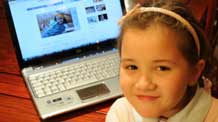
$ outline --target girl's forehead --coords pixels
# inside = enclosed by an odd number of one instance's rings
[[[182,39],[181,35],[169,28],[161,25],[152,25],[144,29],[131,28],[127,29],[123,37],[122,47],[121,55],[127,55],[125,54],[135,55],[135,53],[137,53],[146,57],[146,56],[153,55],[153,57],[161,57],[176,57],[176,55],[181,55],[181,53],[179,49],[178,48],[178,41],[181,41]]]
[[[137,41],[140,42],[149,41],[145,39],[147,39],[153,40],[159,41],[157,42],[161,43],[163,42],[168,43],[175,44],[179,41],[185,40],[183,39],[186,38],[182,35],[184,35],[182,32],[176,31],[170,27],[164,24],[158,23],[153,23],[148,26],[143,28],[139,27],[130,27],[125,30],[123,37],[123,41],[127,40],[131,40],[142,39],[141,41]],[[131,37],[131,38],[129,37],[130,35]],[[136,38],[133,38],[134,37]]]
[[[63,15],[56,15],[56,18],[63,18]]]

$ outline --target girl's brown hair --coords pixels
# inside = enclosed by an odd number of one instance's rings
[[[184,37],[184,41],[180,42],[177,42],[178,49],[180,50],[185,59],[189,62],[190,66],[194,66],[198,61],[200,59],[204,59],[206,62],[206,66],[203,72],[202,73],[203,76],[207,76],[210,66],[207,59],[210,57],[210,50],[208,44],[208,42],[205,37],[203,30],[192,14],[190,10],[183,5],[182,3],[174,1],[157,1],[153,2],[146,2],[138,8],[137,8],[124,18],[121,23],[121,32],[119,37],[118,38],[118,47],[121,55],[121,47],[123,39],[122,39],[127,29],[135,28],[140,29],[145,29],[154,23],[159,23],[164,24],[175,31],[179,33]],[[140,11],[140,7],[157,7],[166,9],[176,13],[182,17],[189,22],[196,32],[199,39],[200,47],[200,56],[198,53],[196,45],[193,36],[190,32],[184,25],[184,24],[179,21],[171,16],[166,15],[158,12],[147,12]],[[202,86],[203,85],[202,80],[199,80],[200,86]]]

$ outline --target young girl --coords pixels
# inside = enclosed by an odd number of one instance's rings
[[[54,19],[54,23],[48,27],[43,29],[42,33],[42,37],[46,37],[53,36],[64,33],[64,32],[66,28],[64,24],[68,22],[67,21],[64,15],[65,14],[59,13],[55,15]]]
[[[218,100],[212,97],[207,91],[202,88],[202,78],[207,72],[204,70],[207,65],[207,58],[209,53],[207,44],[201,29],[188,10],[181,4],[177,2],[160,2],[148,3],[138,6],[128,13],[121,21],[121,33],[119,37],[119,48],[121,61],[120,64],[120,84],[123,91],[124,97],[118,99],[111,107],[106,118],[106,122],[166,122],[218,122]]]

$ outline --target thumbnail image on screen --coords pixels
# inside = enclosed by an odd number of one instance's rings
[[[79,28],[76,28],[74,27],[79,25],[75,25],[74,20],[75,19],[77,19],[78,20],[77,16],[74,15],[74,19],[73,16],[72,18],[71,11],[76,11],[76,9],[74,8],[70,8],[72,9],[69,9],[58,11],[51,12],[40,14],[37,15],[37,19],[39,28],[40,29],[41,37],[43,38],[57,35],[74,31]]]

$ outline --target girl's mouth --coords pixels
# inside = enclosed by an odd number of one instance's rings
[[[142,101],[151,101],[155,100],[159,98],[159,96],[155,96],[143,95],[136,95],[137,98]]]

